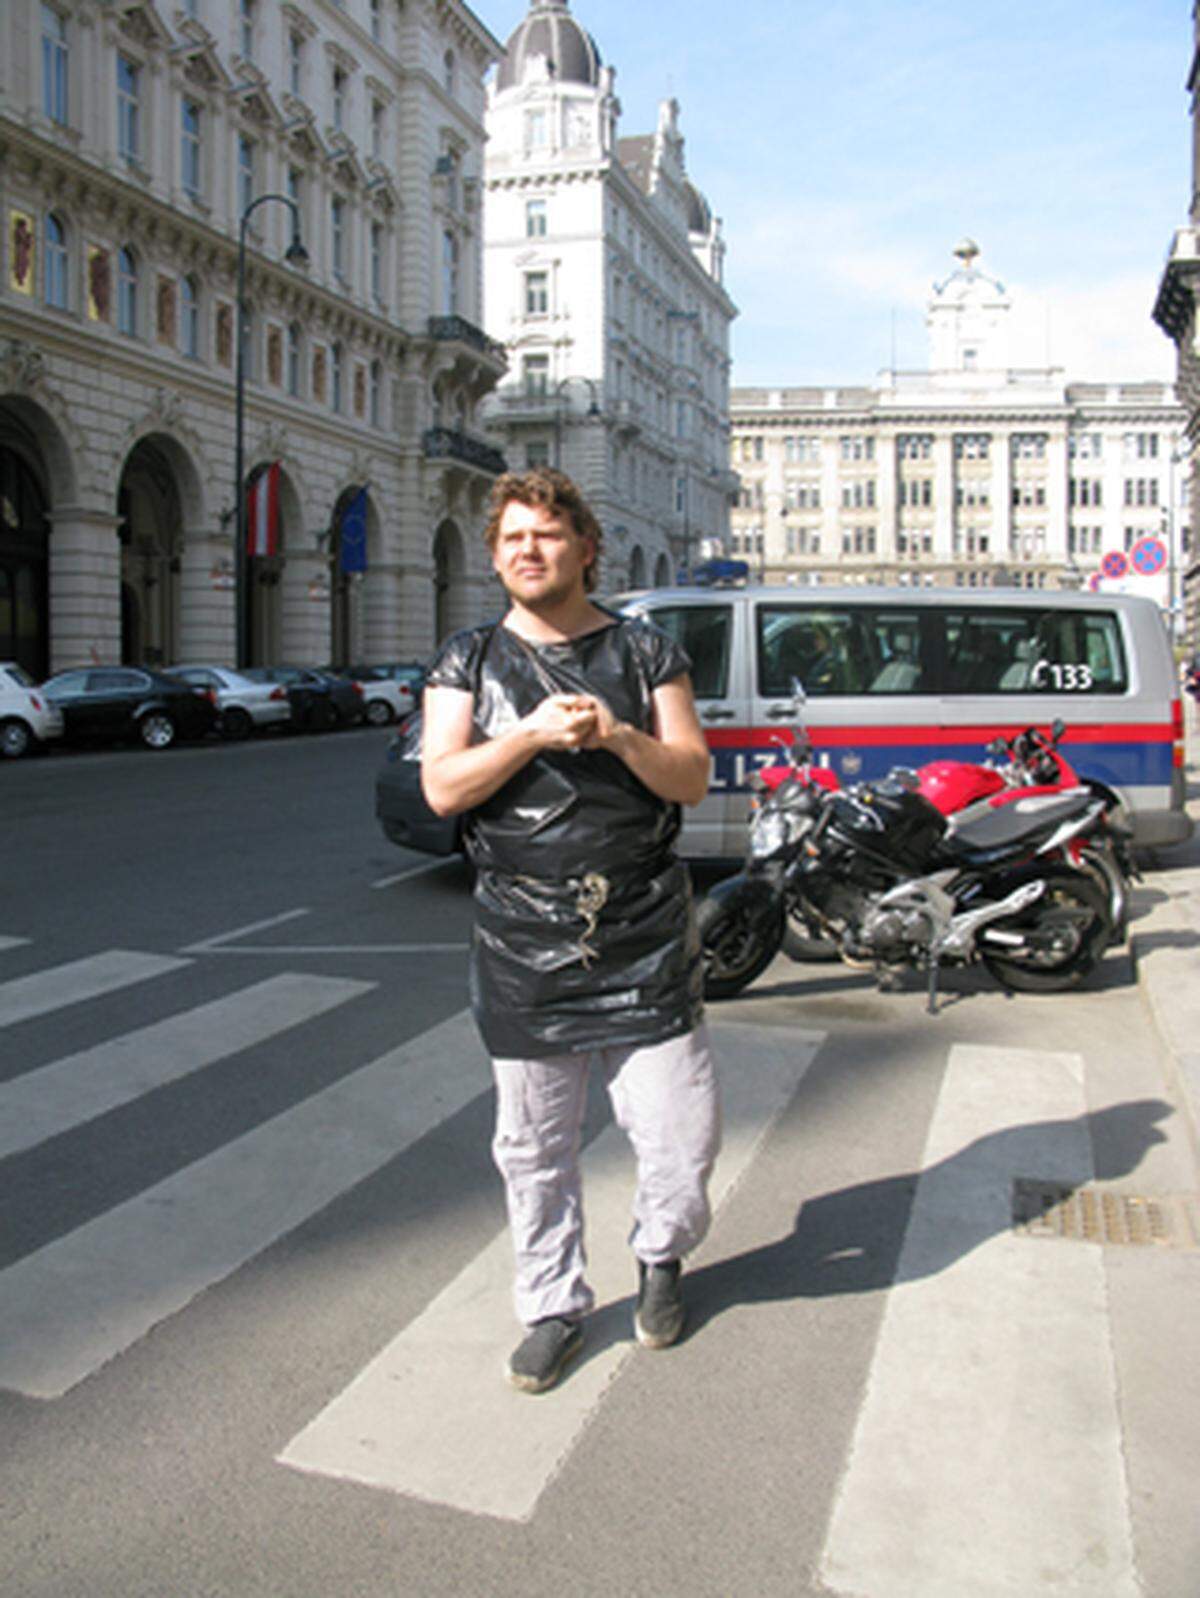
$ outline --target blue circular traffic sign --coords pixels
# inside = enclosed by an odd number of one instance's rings
[[[1152,576],[1162,570],[1167,560],[1167,551],[1164,542],[1157,537],[1147,536],[1135,543],[1130,553],[1130,561],[1135,572],[1142,576]]]

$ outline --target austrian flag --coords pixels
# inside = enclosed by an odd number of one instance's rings
[[[279,495],[280,465],[276,462],[264,467],[247,488],[247,556],[267,556],[278,554]]]

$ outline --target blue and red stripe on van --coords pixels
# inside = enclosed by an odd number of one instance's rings
[[[1028,722],[999,721],[959,725],[813,725],[808,729],[818,761],[823,756],[843,781],[870,780],[884,775],[895,766],[917,767],[933,759],[982,761],[986,745],[993,739],[1022,731]],[[1171,722],[1127,723],[1122,722],[1079,723],[1069,728],[1062,741],[1077,772],[1120,788],[1169,788],[1176,759],[1178,733]],[[789,737],[785,729],[748,726],[705,730],[713,758],[713,787],[726,792],[745,788],[748,773],[777,754],[780,739]]]

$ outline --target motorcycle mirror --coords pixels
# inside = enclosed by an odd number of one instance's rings
[[[907,767],[895,767],[889,775],[903,788],[908,791],[917,791],[920,786],[920,779],[916,771]]]
[[[1056,743],[1061,739],[1064,734],[1066,729],[1065,722],[1060,718],[1055,718],[1051,727],[1051,734],[1052,740]]]
[[[807,697],[803,682],[796,676],[791,676],[790,681],[790,687],[792,696],[798,707],[802,709],[806,703]]]

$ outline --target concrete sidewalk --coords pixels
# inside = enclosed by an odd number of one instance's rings
[[[1162,852],[1153,868],[1146,870],[1142,883],[1135,885],[1130,943],[1139,985],[1156,1029],[1166,1051],[1180,1107],[1186,1117],[1195,1155],[1200,1161],[1200,708],[1190,701],[1186,703],[1188,806],[1197,830],[1187,843]]]

